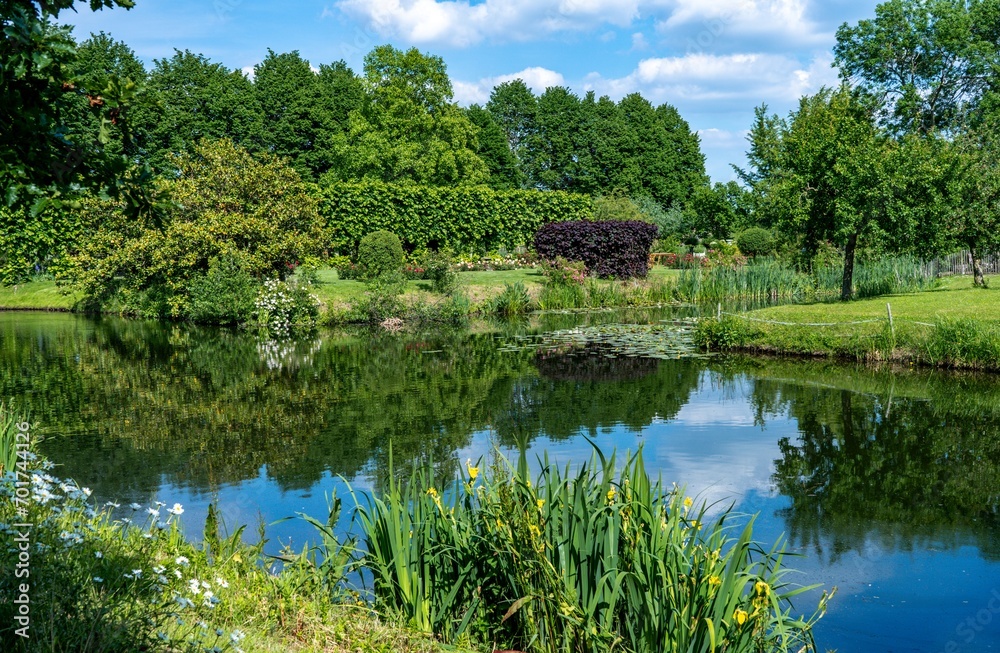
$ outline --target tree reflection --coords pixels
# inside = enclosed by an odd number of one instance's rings
[[[1000,558],[998,506],[1000,502],[1000,413],[993,408],[999,393],[995,379],[971,379],[927,374],[901,378],[884,372],[880,390],[872,392],[870,371],[864,371],[856,387],[828,387],[832,385],[851,386],[852,376],[839,369],[839,383],[821,387],[819,381],[834,371],[780,366],[756,370],[752,398],[761,422],[769,415],[786,413],[798,423],[799,435],[796,442],[783,437],[773,479],[779,491],[793,500],[784,514],[792,543],[817,549],[833,544],[829,555],[834,559],[844,551],[861,550],[872,537],[889,550],[905,550],[921,545],[949,548],[972,543],[990,558]],[[760,377],[780,371],[779,381]],[[970,385],[980,390],[975,399],[969,397]]]

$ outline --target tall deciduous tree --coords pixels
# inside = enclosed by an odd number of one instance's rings
[[[147,81],[148,75],[144,66],[129,46],[100,31],[79,44],[72,68],[74,77],[82,88],[103,89],[116,82],[135,85],[135,93],[128,109],[129,139],[111,139],[102,144],[104,151],[119,156],[123,155],[137,157],[147,153],[148,139],[146,128],[152,121],[156,108],[150,104]],[[102,116],[94,114],[87,97],[77,97],[75,110],[66,116],[67,134],[74,143],[101,143]]]
[[[269,50],[268,55],[262,63],[255,67],[254,91],[264,117],[263,149],[273,154],[288,158],[295,169],[306,179],[317,179],[328,171],[335,163],[336,149],[348,127],[348,115],[363,106],[364,92],[362,82],[343,61],[321,66],[317,71],[296,52],[277,54]]]
[[[505,134],[511,151],[518,155],[535,129],[535,123],[537,112],[537,99],[521,78],[501,83],[493,89],[486,108],[501,127]]]
[[[952,242],[968,249],[972,258],[974,286],[981,287],[986,285],[981,262],[984,252],[1000,252],[1000,136],[1000,121],[994,118],[987,121],[977,129],[965,133],[953,144],[954,156],[952,174],[948,176],[949,205],[943,233]]]
[[[504,131],[489,112],[478,104],[474,104],[465,111],[468,118],[478,129],[478,146],[477,153],[487,166],[489,173],[488,185],[495,189],[520,189],[525,181],[517,159],[510,148]]]
[[[898,233],[906,229],[895,220],[902,215],[893,202],[892,162],[897,160],[895,143],[881,135],[875,125],[871,106],[860,99],[857,94],[845,86],[835,90],[825,89],[814,96],[803,98],[787,122],[762,118],[759,113],[750,137],[766,166],[744,174],[745,178],[755,180],[754,190],[772,225],[803,236],[807,247],[814,247],[823,240],[830,240],[845,248],[845,260],[841,296],[846,300],[852,296],[854,264],[859,241],[866,235]]]
[[[1000,3],[996,0],[889,0],[877,6],[875,18],[863,20],[853,26],[845,24],[838,29],[835,59],[843,77],[885,101],[882,118],[887,126],[898,132],[929,132],[935,130],[951,130],[961,126],[976,108],[985,94],[996,86],[996,71],[1000,61]]]
[[[404,52],[387,45],[378,47],[366,56],[364,69],[365,103],[361,109],[351,113],[348,132],[336,149],[336,160],[330,171],[330,179],[376,179],[389,182],[407,182],[443,186],[485,183],[489,177],[487,166],[478,155],[477,129],[462,110],[453,102],[453,92],[443,59],[411,49]]]
[[[233,71],[221,64],[212,62],[202,55],[186,51],[176,51],[172,58],[156,60],[148,80],[148,105],[143,112],[142,121],[148,140],[147,146],[151,162],[157,168],[170,167],[170,157],[193,151],[200,139],[228,139],[248,149],[259,149],[263,128],[262,116],[251,82],[239,71]]]

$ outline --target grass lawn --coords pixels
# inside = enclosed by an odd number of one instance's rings
[[[865,361],[893,361],[947,367],[1000,370],[1000,277],[992,277],[993,289],[974,289],[968,276],[945,279],[939,289],[911,294],[885,296],[866,300],[781,306],[757,310],[737,316],[725,315],[722,320],[706,319],[698,325],[698,338],[710,349],[824,357],[834,357]],[[886,304],[891,304],[894,324],[889,326]]]
[[[985,290],[973,288],[971,277],[951,277],[944,279],[941,287],[934,290],[911,294],[883,296],[877,298],[847,302],[834,302],[798,305],[788,305],[761,309],[748,314],[755,318],[789,322],[848,322],[887,316],[886,304],[891,305],[894,318],[932,322],[938,317],[969,318],[1000,321],[1000,276],[987,278],[991,287]]]
[[[37,281],[11,286],[0,286],[0,309],[15,310],[70,310],[78,299],[76,295],[64,294],[54,281]]]

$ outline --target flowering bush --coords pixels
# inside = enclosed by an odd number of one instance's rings
[[[293,281],[281,281],[273,279],[265,282],[255,302],[255,322],[276,338],[289,337],[297,332],[309,331],[315,328],[320,308],[320,299],[315,295],[310,293],[307,286]]]
[[[455,266],[456,270],[461,272],[474,271],[503,271],[536,267],[537,259],[528,253],[511,255],[507,253],[494,253],[481,257],[475,257],[468,255],[459,256]]]
[[[26,451],[17,468],[0,478],[0,532],[13,546],[0,549],[0,563],[6,571],[0,578],[0,648],[5,651],[29,650],[32,642],[57,642],[61,651],[128,651],[151,650],[203,652],[234,650],[244,635],[236,629],[229,633],[211,624],[218,607],[228,597],[229,582],[209,569],[204,553],[184,541],[177,524],[184,509],[179,503],[169,508],[162,502],[124,507],[112,502],[99,506],[90,500],[91,490],[50,475],[52,464]]]
[[[586,271],[586,267],[582,261],[570,261],[563,257],[558,257],[553,261],[542,261],[541,266],[546,285],[553,286],[582,286],[587,278]]]

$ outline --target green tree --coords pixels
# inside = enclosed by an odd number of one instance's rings
[[[520,157],[522,149],[536,129],[537,99],[521,78],[498,84],[492,91],[490,98],[485,107],[500,126],[506,137],[511,151]]]
[[[498,190],[510,190],[522,188],[524,182],[524,176],[520,169],[517,158],[511,150],[503,130],[489,111],[474,103],[465,112],[471,123],[479,129],[477,140],[478,144],[477,153],[489,170],[489,187]]]
[[[977,107],[984,95],[996,86],[996,71],[1000,61],[1000,3],[995,0],[889,0],[877,6],[875,18],[863,20],[853,26],[845,24],[838,29],[834,60],[842,76],[884,101],[883,122],[894,131],[927,133],[939,129],[950,130],[960,127]]]
[[[148,82],[149,108],[143,115],[150,159],[155,168],[161,169],[170,165],[171,157],[193,151],[201,139],[215,139],[226,138],[241,146],[251,150],[259,149],[263,128],[262,114],[249,80],[239,71],[232,71],[221,64],[212,62],[202,55],[186,51],[176,51],[172,58],[155,60]]]
[[[147,175],[135,169],[128,158],[106,151],[104,146],[115,138],[121,139],[126,150],[130,148],[131,137],[126,112],[136,89],[130,80],[110,79],[104,88],[85,88],[74,76],[76,46],[68,28],[55,26],[52,22],[64,10],[73,8],[77,3],[72,0],[8,0],[0,4],[0,29],[4,37],[0,42],[0,123],[5,127],[0,133],[0,202],[12,207],[16,203],[31,203],[36,214],[51,204],[57,208],[67,201],[71,202],[84,190],[97,190],[123,199],[130,210],[144,211],[152,208],[154,202],[148,194]],[[87,105],[101,121],[96,142],[70,140],[66,121],[81,97],[87,98]],[[113,7],[132,8],[132,0],[90,0],[86,4],[94,11]]]
[[[714,186],[704,185],[696,187],[692,193],[690,201],[691,212],[694,217],[693,224],[695,231],[701,235],[710,235],[720,238],[730,238],[749,224],[748,198],[746,190],[734,181],[725,183],[717,182]]]
[[[701,151],[699,137],[682,117],[676,108],[667,103],[656,107],[656,125],[650,136],[656,145],[651,145],[645,139],[645,130],[638,130],[638,137],[643,146],[641,169],[643,173],[642,184],[649,194],[666,206],[674,204],[686,204],[695,189],[707,184],[709,180],[704,168],[704,156]]]
[[[893,211],[892,162],[898,160],[896,144],[880,134],[874,123],[872,107],[845,85],[835,90],[825,89],[813,96],[804,98],[786,122],[764,118],[759,112],[751,136],[751,162],[760,161],[763,166],[742,175],[745,179],[756,180],[753,187],[767,226],[799,235],[810,252],[822,241],[829,240],[844,248],[845,260],[841,297],[846,300],[852,296],[854,263],[859,241],[863,235],[886,239],[905,231],[906,227],[895,220],[903,215]]]
[[[72,74],[82,88],[105,89],[112,80],[129,80],[137,85],[135,100],[129,110],[133,144],[140,151],[146,144],[144,125],[147,121],[144,116],[148,109],[144,91],[148,73],[131,48],[123,42],[114,40],[110,35],[102,32],[92,35],[77,47],[75,60],[72,66]],[[93,112],[88,98],[77,96],[75,111],[66,116],[67,134],[70,140],[79,143],[100,143],[101,117]],[[104,146],[107,151],[120,155],[124,153],[123,143],[119,140],[111,140]]]
[[[974,286],[984,288],[986,284],[981,263],[983,253],[1000,251],[1000,139],[997,131],[1000,125],[995,119],[961,135],[953,144],[954,158],[948,167],[948,208],[944,226],[943,235],[953,243],[968,249],[972,258]]]
[[[480,184],[488,180],[489,170],[478,154],[477,128],[454,102],[452,88],[443,59],[421,53],[414,48],[404,52],[387,45],[376,48],[365,57],[364,80],[366,100],[362,108],[350,114],[348,132],[334,148],[335,161],[328,179],[332,181],[370,179],[388,182],[405,182],[441,186]]]
[[[550,87],[538,98],[534,129],[523,144],[522,165],[527,175],[530,187],[546,190],[573,190],[577,186],[580,164],[577,154],[580,137],[579,128],[582,122],[582,107],[580,99],[566,87]]]
[[[297,263],[317,254],[322,236],[322,222],[313,193],[296,172],[271,155],[254,156],[229,141],[202,141],[188,154],[179,155],[173,163],[178,175],[158,181],[174,202],[161,229],[150,221],[132,220],[122,214],[119,203],[92,201],[86,214],[101,214],[98,229],[74,258],[65,276],[84,293],[91,308],[114,308],[127,313],[176,318],[188,316],[190,281],[205,275],[213,259],[230,260],[237,267],[257,279],[286,277]]]
[[[348,128],[348,115],[362,106],[364,99],[364,91],[361,81],[343,61],[321,66],[317,72],[297,51],[279,54],[269,50],[266,59],[255,67],[254,92],[262,110],[266,127],[262,140],[264,151],[287,158],[304,179],[315,180],[330,170],[335,158],[335,150]]]

